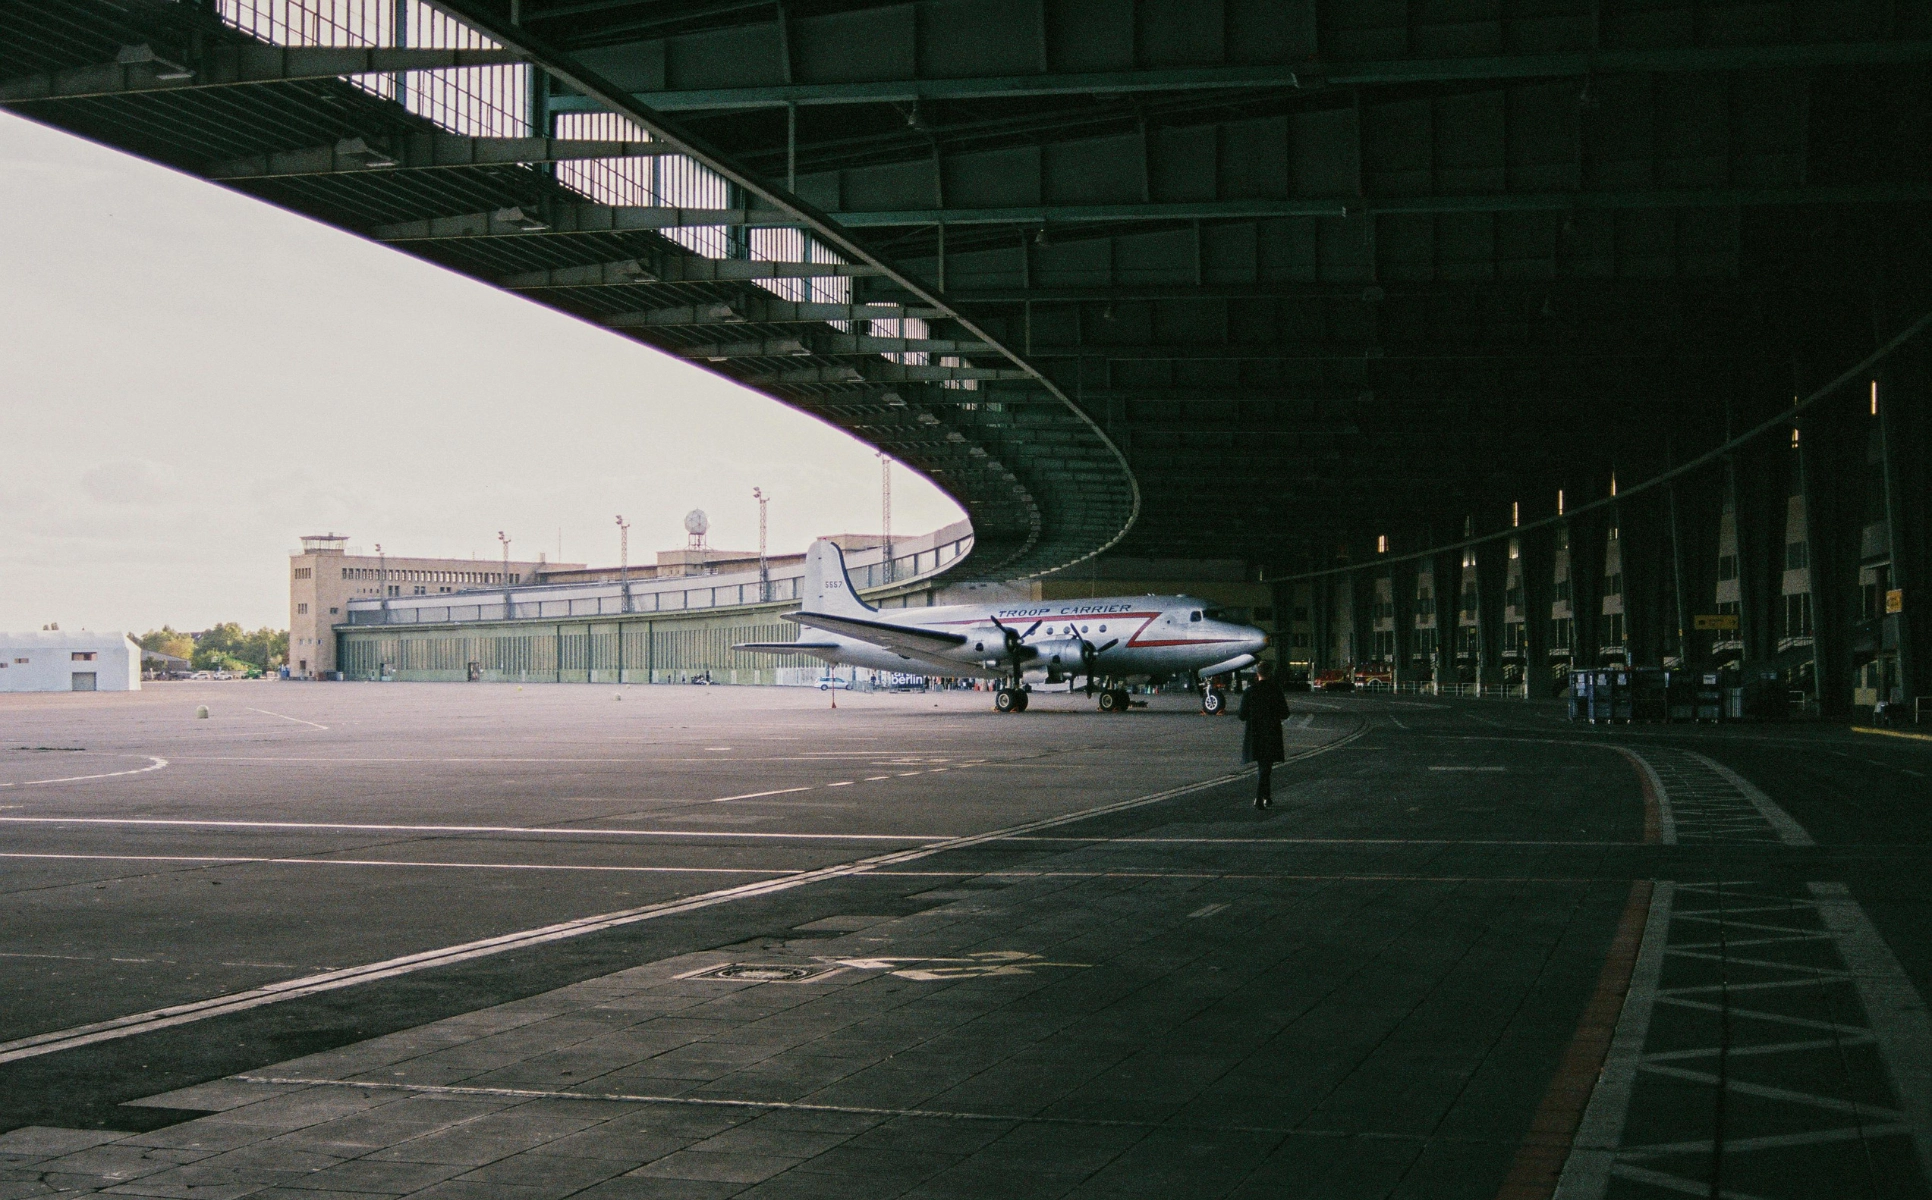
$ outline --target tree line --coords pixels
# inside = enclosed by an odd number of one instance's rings
[[[143,649],[189,660],[196,670],[258,671],[267,672],[286,662],[288,650],[288,632],[265,627],[246,632],[239,623],[230,622],[217,625],[197,635],[176,630],[167,625],[141,635],[138,640]]]

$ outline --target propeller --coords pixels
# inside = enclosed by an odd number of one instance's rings
[[[1080,649],[1082,668],[1085,678],[1085,692],[1090,698],[1096,691],[1095,670],[1099,655],[1110,649],[1118,643],[1119,638],[1111,639],[1101,646],[1097,647],[1083,637],[1080,642]]]
[[[989,614],[989,619],[1003,634],[1006,656],[1012,664],[1013,686],[1016,690],[1023,686],[1023,655],[1025,639],[1038,630],[1043,621],[1036,620],[1023,634],[1001,622],[996,615]]]

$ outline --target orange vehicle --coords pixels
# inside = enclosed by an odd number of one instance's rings
[[[1384,689],[1392,689],[1394,684],[1394,673],[1392,665],[1380,661],[1356,665],[1353,675],[1354,686],[1359,689],[1379,688]]]
[[[1313,677],[1314,691],[1349,691],[1355,688],[1355,676],[1352,668],[1328,668],[1316,672]]]

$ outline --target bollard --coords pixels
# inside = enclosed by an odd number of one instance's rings
[[[210,715],[209,708],[205,705],[201,705],[196,708],[195,715],[196,719],[208,719]]]

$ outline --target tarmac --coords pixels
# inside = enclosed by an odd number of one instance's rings
[[[1553,708],[1512,702],[1329,695],[1294,697],[1273,809],[1255,810],[1235,719],[1203,717],[1184,695],[1105,717],[1084,696],[1037,693],[1028,714],[996,715],[984,693],[858,694],[793,688],[234,683],[156,685],[141,693],[0,698],[0,1200],[94,1192],[172,1200],[626,1200],[649,1197],[1932,1196],[1932,938],[1927,937],[1932,742],[1818,726],[1572,726]]]

